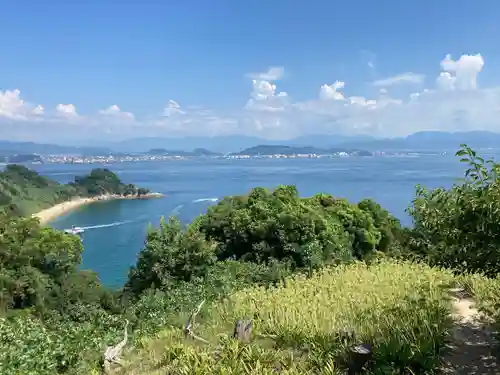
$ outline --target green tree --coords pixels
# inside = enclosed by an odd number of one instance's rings
[[[95,366],[99,360],[101,347],[106,340],[116,340],[122,331],[122,323],[118,316],[122,312],[117,293],[108,290],[101,285],[97,275],[92,272],[79,269],[83,247],[79,237],[48,228],[41,228],[37,219],[18,216],[4,209],[0,211],[0,360],[4,373],[29,373],[46,374],[69,373],[89,373],[89,368],[79,368],[85,364]]]
[[[326,216],[308,201],[299,197],[294,186],[280,186],[272,192],[259,188],[253,189],[248,196],[226,198],[216,206],[210,208],[207,213],[200,218],[200,227],[207,237],[217,243],[217,255],[220,260],[229,259],[257,262],[267,262],[273,259],[289,262],[295,267],[315,267],[325,262],[331,262],[351,257],[351,251],[348,242],[348,238],[340,222]]]
[[[182,230],[180,221],[174,217],[170,217],[167,223],[162,217],[159,228],[155,229],[151,228],[148,233],[145,247],[139,254],[136,266],[131,268],[125,290],[135,295],[139,295],[144,290],[150,288],[162,288],[174,282],[181,281],[189,281],[206,275],[209,269],[215,263],[214,246],[211,242],[205,240],[196,223],[191,224],[186,230]]]
[[[1,291],[0,304],[4,309],[32,307],[43,308],[44,304],[49,298],[51,286],[67,273],[75,269],[81,259],[82,245],[79,239],[51,229],[39,227],[37,219],[12,216],[4,210],[0,215],[0,287]]]
[[[140,188],[138,189],[137,190],[137,195],[139,196],[143,196],[148,194],[149,192],[149,190],[145,188]]]
[[[500,212],[500,183],[498,176],[499,165],[492,160],[486,161],[465,145],[461,145],[462,149],[455,154],[460,157],[462,162],[467,164],[464,179],[449,189],[438,188],[431,190],[418,186],[416,196],[408,210],[414,220],[414,229],[409,231],[410,237],[408,242],[412,253],[419,257],[423,258],[432,264],[452,268],[459,272],[483,272],[489,275],[496,275],[500,270],[500,223],[498,219]]]

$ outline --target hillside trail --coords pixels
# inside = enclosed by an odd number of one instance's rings
[[[451,342],[448,345],[448,352],[445,354],[442,369],[444,374],[471,375],[487,375],[500,374],[499,361],[495,354],[497,347],[493,328],[484,316],[475,308],[473,299],[466,295],[463,290],[457,288],[450,291],[453,296],[453,311],[452,316],[454,323]]]

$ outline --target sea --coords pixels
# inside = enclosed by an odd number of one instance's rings
[[[105,285],[115,288],[121,287],[126,279],[130,267],[135,264],[139,252],[143,247],[149,225],[158,226],[161,217],[176,216],[184,223],[188,223],[224,196],[243,194],[258,186],[272,188],[282,184],[295,185],[301,196],[310,196],[319,192],[329,193],[356,202],[364,198],[372,198],[407,225],[413,224],[405,211],[414,197],[417,183],[429,188],[449,187],[463,176],[464,168],[452,154],[440,155],[349,157],[306,159],[211,159],[118,163],[104,166],[100,164],[49,164],[30,166],[40,173],[62,183],[72,181],[76,175],[82,175],[97,167],[108,167],[125,182],[165,194],[165,198],[145,200],[121,200],[96,203],[71,212],[54,220],[50,225],[58,229],[69,229],[73,225],[86,228],[82,237],[84,248],[82,268],[95,270]]]

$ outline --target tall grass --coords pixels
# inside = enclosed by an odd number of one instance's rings
[[[125,368],[127,374],[173,373],[178,374],[266,374],[278,370],[281,374],[339,373],[340,360],[351,345],[368,342],[374,346],[374,371],[381,374],[404,373],[431,373],[438,365],[440,352],[451,324],[449,313],[451,304],[446,291],[453,282],[453,274],[422,265],[384,260],[368,266],[362,263],[325,269],[308,278],[299,276],[288,279],[284,286],[270,288],[254,287],[236,292],[229,299],[206,309],[204,322],[196,330],[197,334],[210,341],[212,346],[186,340],[179,328],[171,327],[154,340],[145,342],[142,350],[129,358],[129,363]],[[253,341],[246,346],[228,338],[235,320],[246,317],[253,320]]]
[[[457,282],[459,286],[463,288],[465,292],[473,298],[478,309],[487,319],[494,320],[497,331],[500,331],[500,276],[493,278],[488,278],[479,274],[465,274],[457,277]]]

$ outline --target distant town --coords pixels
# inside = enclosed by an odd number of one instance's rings
[[[27,141],[16,141],[0,140],[0,164],[25,163],[90,164],[104,164],[138,162],[150,162],[170,160],[207,159],[251,159],[255,158],[274,159],[304,159],[357,157],[438,155],[456,152],[460,144],[465,143],[486,155],[499,153],[500,133],[480,131],[456,132],[422,131],[402,137],[388,138],[376,138],[365,135],[312,134],[289,139],[277,141],[242,135],[236,135],[205,137],[183,137],[177,138],[141,137],[118,141],[96,141],[95,145],[87,143],[79,146],[50,144]]]
[[[150,155],[146,154],[142,155],[126,155],[86,156],[52,155],[41,158],[40,163],[75,164],[92,164],[101,163],[106,164],[126,162],[148,162],[174,160],[186,160],[198,158],[215,159],[254,159],[259,158],[288,159],[305,158],[303,159],[333,157],[348,157],[353,155],[342,152],[335,154],[324,155],[312,154],[289,154],[253,155],[244,155],[246,154],[233,155],[201,156],[161,155]]]
[[[0,140],[0,164],[26,163],[85,164],[104,164],[199,159],[301,159],[397,156],[439,155],[456,152],[460,144],[465,143],[486,154],[497,154],[500,141],[500,134],[491,132],[477,131],[448,133],[450,132],[424,131],[401,137],[380,139],[369,136],[349,136],[326,134],[307,135],[282,141],[272,141],[260,138],[241,135],[206,137],[163,138],[153,137],[134,138],[115,142],[96,142],[96,146],[76,146],[14,141]]]
[[[415,156],[423,154],[419,152],[392,152],[376,151],[372,152],[356,150],[350,151],[334,151],[328,152],[319,150],[315,152],[306,153],[293,150],[287,150],[288,152],[279,152],[273,153],[269,150],[263,153],[257,152],[253,152],[256,150],[249,149],[237,153],[223,154],[197,155],[184,152],[175,153],[175,152],[158,153],[126,154],[121,153],[101,155],[80,155],[58,154],[43,155],[35,154],[19,154],[7,156],[0,160],[2,164],[15,163],[48,164],[106,164],[140,162],[151,162],[199,159],[227,159],[231,160],[248,159],[307,159],[330,158],[364,157],[381,156]],[[443,154],[440,152],[434,152],[431,154]],[[424,152],[426,155],[430,152]]]

